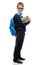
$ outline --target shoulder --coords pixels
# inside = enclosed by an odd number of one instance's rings
[[[15,19],[19,18],[18,19],[21,17],[16,13],[14,16]]]

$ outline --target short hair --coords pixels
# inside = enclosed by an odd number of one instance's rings
[[[19,5],[22,5],[24,8],[24,4],[22,2],[18,2],[17,5],[17,9]]]

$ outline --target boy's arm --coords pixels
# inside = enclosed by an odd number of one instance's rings
[[[23,23],[20,18],[20,17],[15,15],[15,17],[14,17],[17,22],[20,26],[27,26],[25,25],[29,24],[30,21],[26,22]]]

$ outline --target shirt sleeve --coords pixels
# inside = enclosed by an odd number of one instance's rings
[[[30,23],[29,22],[29,21],[24,23],[23,24],[20,17],[15,15],[15,17],[14,17],[17,23],[21,26],[25,26]]]

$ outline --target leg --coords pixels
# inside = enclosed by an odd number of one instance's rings
[[[20,33],[20,39],[19,50],[19,58],[21,55],[20,54],[23,44],[25,33],[26,32],[22,31]]]
[[[17,33],[16,42],[14,54],[14,58],[16,59],[19,58],[21,49],[22,49],[23,41],[25,33],[22,31],[18,31]]]
[[[25,60],[25,58],[22,58],[20,53],[22,48],[24,39],[25,34],[22,30],[21,34],[20,38],[21,36],[20,43],[19,47],[20,45],[19,50],[19,60]]]

